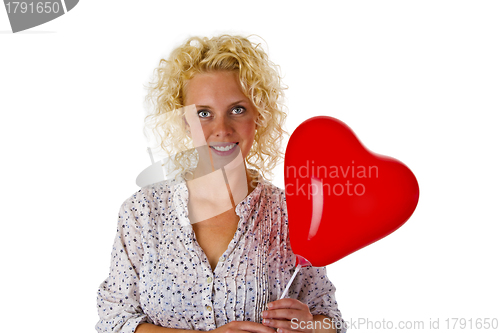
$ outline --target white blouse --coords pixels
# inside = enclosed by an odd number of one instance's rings
[[[113,246],[109,277],[99,286],[97,302],[100,319],[96,326],[97,332],[134,332],[137,325],[146,322],[166,327],[206,331],[214,329],[235,320],[261,322],[261,314],[267,303],[279,299],[293,273],[296,259],[291,249],[288,234],[288,219],[284,191],[263,180],[236,208],[235,212],[240,218],[235,235],[213,271],[205,254],[197,242],[188,215],[188,189],[182,177],[172,179],[144,187],[124,202],[120,209],[116,239]],[[307,303],[313,315],[322,314],[342,323],[342,320],[335,298],[335,287],[328,279],[325,268],[306,267],[300,270],[289,290],[288,297]]]

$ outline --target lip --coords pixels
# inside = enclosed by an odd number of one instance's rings
[[[226,143],[223,143],[210,145],[211,151],[215,153],[216,155],[221,156],[227,156],[233,154],[236,150],[239,145],[239,142],[230,142]],[[219,151],[212,147],[214,146],[221,147],[225,147],[233,145],[234,144],[235,144],[233,148],[227,151]]]

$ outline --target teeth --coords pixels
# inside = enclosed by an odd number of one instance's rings
[[[213,146],[211,147],[218,151],[228,151],[235,147],[237,145],[235,144],[231,144],[233,145],[224,146],[226,147],[220,146]]]

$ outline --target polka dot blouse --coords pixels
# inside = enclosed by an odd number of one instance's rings
[[[97,306],[100,319],[96,326],[97,332],[134,332],[138,324],[145,322],[166,327],[206,331],[214,329],[234,320],[262,322],[261,314],[267,303],[279,299],[294,271],[295,257],[291,250],[288,234],[288,221],[284,191],[263,180],[236,208],[235,212],[240,218],[235,235],[213,271],[205,254],[197,242],[193,229],[188,218],[188,189],[182,176],[142,188],[124,202],[120,209],[116,237],[113,246],[109,277],[98,288]],[[297,299],[309,305],[312,315],[321,314],[342,322],[335,298],[335,287],[328,279],[325,268],[306,267],[301,269],[289,290],[288,297]]]

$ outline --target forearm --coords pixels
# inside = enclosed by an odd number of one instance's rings
[[[143,323],[138,325],[135,331],[135,333],[189,333],[198,332],[193,330],[188,330],[171,328],[167,328],[147,323]]]
[[[336,333],[341,332],[341,330],[334,327],[335,323],[330,318],[323,315],[314,315],[313,317],[315,324],[315,326],[314,333]]]

